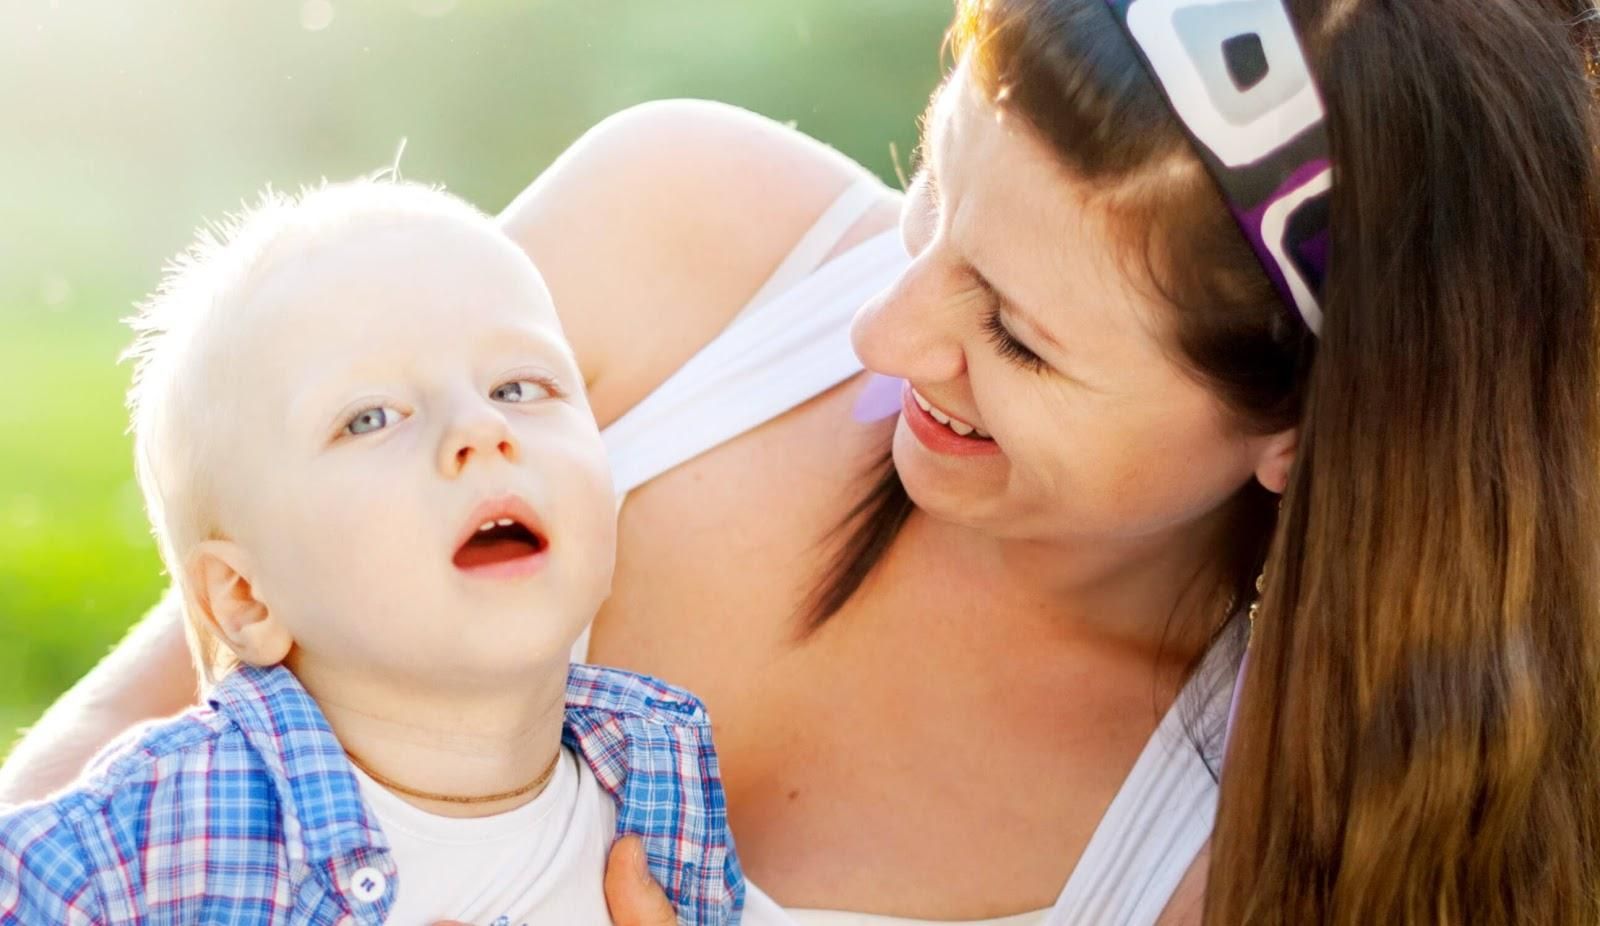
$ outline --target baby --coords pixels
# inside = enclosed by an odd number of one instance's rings
[[[0,815],[0,923],[423,924],[449,918],[486,926],[609,923],[601,882],[608,850],[616,835],[636,832],[684,924],[736,923],[744,897],[705,711],[692,696],[645,677],[568,663],[568,651],[610,590],[616,509],[604,448],[546,287],[532,263],[488,218],[460,200],[426,187],[379,178],[266,199],[218,235],[205,232],[135,319],[133,415],[137,469],[165,561],[183,593],[208,706],[133,732],[111,747],[65,792]]]

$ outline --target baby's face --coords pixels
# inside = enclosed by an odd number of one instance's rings
[[[300,663],[315,661],[352,675],[374,672],[389,680],[497,685],[536,665],[565,663],[569,646],[609,592],[615,546],[615,502],[605,453],[578,370],[542,280],[524,255],[490,228],[426,217],[400,220],[389,230],[330,234],[293,265],[273,270],[240,313],[232,338],[243,355],[217,396],[228,411],[224,522],[253,564],[253,593],[292,631]]]

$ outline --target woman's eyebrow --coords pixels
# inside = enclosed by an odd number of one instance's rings
[[[1065,353],[1066,347],[1015,294],[1001,285],[979,265],[986,263],[981,250],[969,246],[958,246],[962,261],[975,282],[997,300],[1006,314],[1021,320],[1025,326],[1047,344]]]
[[[967,264],[976,282],[985,289],[998,301],[1001,310],[1006,316],[1019,320],[1030,333],[1053,348],[1065,359],[1072,358],[1072,352],[1053,334],[1015,300],[996,287],[992,280],[985,276],[974,266]],[[1086,390],[1098,392],[1103,391],[1059,363],[1052,361],[1051,366],[1060,377]]]
[[[968,267],[977,283],[986,290],[999,302],[1004,313],[1019,320],[1034,334],[1041,340],[1063,353],[1067,350],[1064,344],[1045,327],[1015,299],[996,284],[969,260]]]
[[[1059,351],[1066,352],[1065,345],[1016,300],[1005,294],[986,279],[985,283],[996,295],[1006,313],[1019,319],[1033,333],[1042,340]]]
[[[932,98],[921,116],[922,130],[918,147],[919,156],[917,170],[922,174],[930,196],[942,204],[938,167],[940,144],[943,137],[940,132],[941,122],[934,115],[944,91],[942,87]],[[979,256],[968,252],[964,261],[978,284],[987,290],[1001,303],[1007,314],[1020,319],[1028,329],[1044,342],[1064,354],[1068,350],[1015,296],[997,284],[977,266]]]

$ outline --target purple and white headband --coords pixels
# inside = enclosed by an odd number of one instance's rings
[[[1320,297],[1328,263],[1328,206],[1332,177],[1323,105],[1306,59],[1282,0],[1106,0],[1208,168],[1237,222],[1286,305],[1294,308],[1315,335],[1323,325]]]

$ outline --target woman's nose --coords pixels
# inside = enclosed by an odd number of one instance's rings
[[[852,325],[852,345],[865,366],[874,372],[920,383],[947,381],[958,377],[965,371],[965,356],[962,346],[962,319],[974,311],[957,278],[941,265],[934,247],[921,253],[889,288],[862,306]]]
[[[482,465],[495,456],[513,464],[520,459],[520,447],[506,419],[500,412],[489,406],[461,409],[445,434],[439,450],[438,463],[440,472],[447,477],[453,478],[460,475],[470,464]]]

